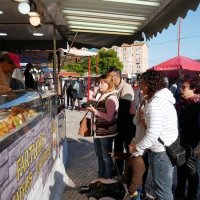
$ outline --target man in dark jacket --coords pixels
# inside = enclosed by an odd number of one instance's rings
[[[128,146],[135,135],[135,127],[133,123],[133,114],[131,114],[131,106],[134,99],[134,92],[131,86],[122,79],[121,71],[120,70],[115,68],[111,68],[108,73],[110,73],[113,78],[113,81],[118,91],[119,104],[118,117],[117,125],[118,127],[118,134],[115,139],[115,152],[124,152],[124,148],[128,154],[129,150]],[[117,164],[120,174],[122,174],[124,169],[124,164],[123,160],[119,160],[118,159]]]
[[[73,108],[73,100],[72,93],[73,81],[72,76],[69,76],[69,78],[65,83],[67,98],[67,108]]]
[[[31,72],[30,71],[32,67],[33,67],[31,63],[28,63],[26,66],[26,70],[24,71],[25,81],[25,85],[26,89],[36,89],[35,85],[35,81]]]

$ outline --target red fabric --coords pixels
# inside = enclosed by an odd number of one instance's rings
[[[13,53],[10,53],[9,51],[8,56],[12,62],[17,68],[21,68],[20,63],[20,59],[18,55]]]
[[[178,57],[175,57],[166,61],[155,66],[148,70],[154,70],[163,72],[165,75],[169,77],[176,76],[178,75],[178,71],[181,69],[183,73],[188,74],[200,73],[200,62],[196,61],[186,57],[180,56],[176,56]]]

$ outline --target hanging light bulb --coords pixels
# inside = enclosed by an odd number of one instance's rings
[[[29,20],[31,24],[31,25],[36,26],[40,25],[41,21],[40,17],[38,16],[32,16],[32,18],[31,16]]]
[[[28,2],[22,2],[18,5],[18,9],[21,14],[28,14],[30,11],[30,6]]]

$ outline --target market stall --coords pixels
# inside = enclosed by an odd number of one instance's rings
[[[181,56],[177,56],[175,57],[170,59],[151,68],[148,70],[154,70],[159,71],[165,76],[171,78],[175,78],[179,77],[180,73],[182,75],[186,75],[195,76],[199,74],[200,72],[200,62],[191,59],[187,57]]]
[[[155,36],[171,23],[175,23],[179,16],[184,17],[189,9],[195,10],[199,4],[199,1],[193,0],[188,1],[178,0],[159,0],[154,2],[136,1],[118,1],[100,1],[98,2],[90,0],[86,1],[75,0],[71,1],[65,0],[60,1],[50,0],[35,0],[31,1],[39,18],[40,26],[31,24],[31,17],[26,14],[21,14],[18,10],[19,4],[24,2],[14,0],[12,1],[1,1],[1,10],[0,26],[3,36],[0,46],[2,50],[15,52],[20,54],[20,51],[26,49],[49,49],[53,51],[53,76],[55,88],[58,89],[57,76],[57,57],[56,50],[59,48],[66,48],[67,40],[72,44],[69,46],[84,47],[110,47],[113,45],[120,45],[125,42],[130,44],[135,40],[143,40],[143,34],[148,38]],[[67,161],[67,146],[64,127],[65,116],[63,106],[62,97],[58,100],[58,95],[53,93],[43,94],[33,91],[21,92],[13,92],[0,95],[0,127],[0,191],[1,189],[0,199],[29,199],[34,200],[43,199],[52,199],[52,194],[62,193],[66,176],[63,162]],[[90,59],[88,62],[88,74],[90,74]],[[88,88],[90,84],[90,76],[88,76]]]
[[[66,150],[65,135],[65,115],[63,110],[58,111],[57,106],[58,102],[57,97],[55,92],[39,93],[33,90],[31,91],[14,91],[1,95],[0,96],[0,175],[0,180],[1,190],[0,199],[14,199],[18,200],[23,199],[49,199],[50,193],[49,187],[55,183],[55,171],[59,171],[63,165],[63,169],[64,171],[63,159],[66,163],[66,157],[61,159],[61,163],[58,168],[58,156],[64,153],[59,151]]]

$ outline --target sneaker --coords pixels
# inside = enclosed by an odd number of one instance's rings
[[[156,198],[149,194],[145,192],[143,194],[142,192],[141,199],[142,200],[155,200]]]
[[[86,186],[81,186],[79,189],[79,193],[82,194],[89,193],[90,192],[90,188],[87,184]]]

